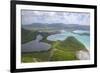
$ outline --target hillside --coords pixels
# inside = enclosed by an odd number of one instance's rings
[[[71,36],[69,37],[65,40],[61,42],[62,41],[57,41],[52,43],[52,48],[50,50],[46,51],[34,52],[22,53],[22,62],[33,62],[36,61],[34,62],[38,61],[37,62],[52,61],[65,61],[74,60],[78,60],[78,58],[76,56],[76,52],[80,51],[81,50],[86,50],[85,46],[79,41],[74,37]]]
[[[39,34],[35,31],[30,31],[23,28],[21,28],[21,42],[22,44],[30,41],[36,38],[36,35]]]
[[[23,44],[28,42],[32,40],[35,40],[37,35],[39,34],[43,36],[43,39],[40,41],[47,41],[46,38],[46,37],[50,35],[49,33],[44,32],[40,32],[33,30],[27,30],[23,28],[21,28],[21,43]]]
[[[84,30],[90,30],[90,26],[88,25],[84,25],[74,24],[70,24],[56,23],[51,24],[45,23],[46,24],[40,23],[33,23],[29,25],[23,25],[22,27],[26,29],[31,30],[36,29],[37,30],[42,29],[40,30],[47,29],[52,29],[61,30],[59,29],[63,30],[61,29],[72,30],[81,30],[79,29]]]
[[[54,49],[54,53],[51,59],[52,61],[56,61],[63,60],[61,61],[66,60],[77,60],[76,56],[76,52],[80,50],[85,50],[85,46],[79,41],[74,37],[70,36],[72,37],[69,37],[65,40],[63,42],[59,41],[55,42],[55,44],[53,46],[55,50]]]

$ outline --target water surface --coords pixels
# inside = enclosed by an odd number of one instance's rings
[[[64,41],[66,39],[68,38],[66,37],[73,36],[78,40],[85,45],[88,50],[90,47],[90,36],[88,35],[78,35],[81,33],[89,33],[89,31],[79,30],[81,31],[77,30],[76,30],[72,32],[66,31],[62,30],[64,31],[61,30],[61,33],[57,34],[54,34],[47,37],[47,40],[52,41],[58,41],[56,40]]]

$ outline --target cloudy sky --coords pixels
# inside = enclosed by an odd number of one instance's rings
[[[49,23],[47,24],[57,23],[72,24],[87,25],[91,24],[90,23],[90,14],[88,13],[80,13],[76,12],[78,13],[68,12],[60,12],[46,11],[33,11],[27,10],[23,10],[21,11],[22,21],[23,26],[24,25],[28,25],[34,23]]]

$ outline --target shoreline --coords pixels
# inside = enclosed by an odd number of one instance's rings
[[[89,49],[87,49],[88,51],[81,50],[77,52],[76,53],[76,57],[80,60],[89,60],[90,58]]]

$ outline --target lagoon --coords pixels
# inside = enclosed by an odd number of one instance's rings
[[[61,30],[60,33],[53,34],[48,36],[46,39],[49,41],[55,41],[60,40],[58,41],[63,41],[69,37],[69,36],[73,36],[74,37],[78,40],[83,44],[85,45],[88,50],[90,47],[90,36],[88,35],[80,35],[80,31],[81,33],[86,33],[84,32],[89,33],[89,31],[87,31],[79,30],[81,31],[77,30],[79,31],[75,30],[75,31],[69,31]],[[45,42],[41,42],[41,41],[43,38],[43,36],[39,35],[38,34],[36,39],[31,41],[24,44],[22,44],[21,48],[22,46],[22,52],[26,52],[39,51],[46,51],[50,49],[51,47],[51,45]],[[77,31],[77,34],[76,32],[76,31]]]
[[[91,33],[89,31],[81,30],[69,31],[61,30],[61,33],[57,34],[54,34],[47,37],[47,40],[52,41],[58,41],[56,40],[64,41],[64,40],[68,38],[66,37],[73,36],[74,37],[86,46],[87,49],[91,48],[90,47],[90,36],[88,35],[83,34],[85,35],[78,35],[81,33]]]

